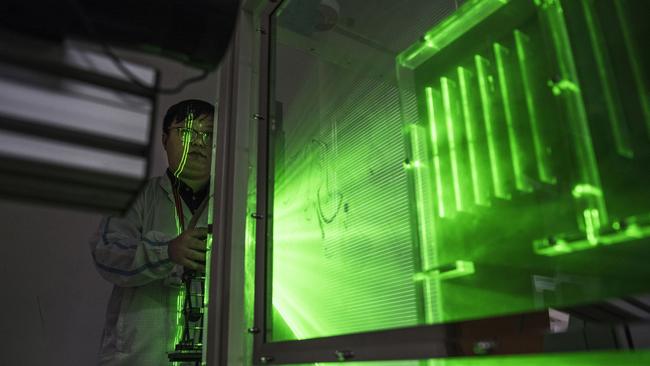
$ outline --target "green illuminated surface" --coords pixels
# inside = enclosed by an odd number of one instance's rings
[[[439,25],[425,34],[423,42],[417,43],[401,54],[398,58],[399,63],[403,66],[413,68],[418,66],[420,62],[433,56],[439,51],[454,41],[465,32],[470,29],[509,2],[509,0],[469,0],[466,5],[445,20]]]
[[[650,352],[644,351],[638,351],[636,352],[601,352],[579,353],[553,354],[532,355],[520,356],[496,356],[482,357],[437,359],[427,360],[426,364],[430,366],[547,366],[551,365],[556,366],[599,366],[606,365],[629,366],[638,366],[650,363]],[[345,365],[363,366],[367,365],[378,366],[421,366],[423,361],[374,361],[372,362],[346,362]],[[341,363],[319,363],[319,365],[332,365]]]
[[[617,153],[630,159],[633,155],[629,139],[629,134],[621,106],[620,98],[614,85],[615,81],[610,61],[603,34],[595,13],[594,4],[594,0],[582,0],[582,4],[588,28],[591,42],[594,52],[594,57],[602,84],[602,89],[608,109],[608,116],[611,126],[611,132],[616,144]]]
[[[470,87],[474,80],[470,71],[460,66],[457,69],[459,82],[461,93],[461,98],[463,117],[462,117],[465,122],[465,127],[469,157],[470,162],[471,182],[474,204],[481,205],[489,205],[489,198],[488,200],[489,191],[483,189],[487,184],[480,168],[478,139],[475,131],[476,127],[475,107],[471,104],[476,101],[472,94],[473,90]]]
[[[643,73],[646,55],[639,50],[639,29],[628,22],[630,8],[644,7],[625,0],[616,5],[608,0],[598,1],[471,0],[397,56],[397,82],[376,76],[395,66],[352,65],[327,58],[319,44],[336,36],[320,32],[292,51],[288,45],[305,36],[291,28],[277,45],[273,97],[282,107],[275,120],[271,163],[274,167],[271,201],[273,209],[269,245],[268,339],[276,342],[485,317],[585,302],[649,290],[650,269],[647,265],[650,203],[650,148],[644,111],[647,89]],[[560,362],[596,362],[564,355],[553,359]],[[460,359],[451,362],[498,362],[492,360]],[[540,278],[554,286],[552,291],[537,284]],[[302,73],[298,78],[280,78],[288,72]],[[625,52],[607,51],[614,42]],[[247,241],[247,254],[255,244]]]
[[[417,108],[418,114],[403,113],[409,144],[415,145],[414,133],[426,128],[430,134],[429,147],[407,148],[407,159],[419,161],[420,168],[410,168],[415,202],[411,204],[420,247],[430,247],[436,254],[421,254],[422,269],[413,275],[423,294],[427,322],[458,320],[584,302],[648,290],[642,279],[650,275],[638,257],[648,256],[650,196],[648,191],[650,155],[644,117],[630,120],[629,116],[645,117],[643,96],[648,94],[641,70],[646,61],[636,45],[640,41],[639,28],[626,19],[612,22],[610,14],[630,15],[629,7],[644,7],[629,1],[572,1],[470,2],[426,35],[435,35],[444,48],[423,42],[413,45],[397,57],[400,86],[409,92],[402,92],[402,109]],[[552,293],[539,289],[531,278],[545,278],[558,285]],[[610,53],[613,42],[626,52]],[[492,5],[491,11],[479,12],[480,7]],[[629,95],[630,86],[642,95]],[[404,97],[415,93],[415,102]],[[621,90],[630,101],[622,102]],[[627,65],[629,76],[620,72]],[[624,86],[619,79],[633,82]],[[451,35],[449,29],[463,30]],[[581,290],[568,290],[575,285]]]
[[[534,145],[535,157],[538,169],[538,177],[541,182],[549,184],[554,184],[556,179],[551,169],[551,165],[542,136],[543,132],[539,124],[539,111],[538,111],[540,100],[539,94],[534,85],[535,71],[532,66],[530,38],[519,30],[515,30],[514,34],[517,51],[518,65],[521,72],[521,80],[525,95],[526,105],[528,113],[526,116],[530,124],[530,128]]]
[[[184,286],[178,290],[178,294],[176,298],[176,331],[171,350],[180,342],[182,337],[184,324],[183,317],[183,305],[184,307],[186,293]],[[181,176],[186,164],[191,143],[192,134],[182,134],[182,140],[183,150],[180,162],[173,174],[177,179]],[[177,230],[177,235],[180,235],[186,229],[181,225],[180,216],[184,214],[182,213],[176,213],[175,218]],[[191,129],[194,121],[194,116],[192,112],[189,112],[185,120],[185,127]],[[177,361],[173,364],[179,364]]]
[[[312,338],[318,336],[357,332],[382,327],[418,325],[415,298],[415,286],[411,278],[414,273],[405,169],[418,169],[422,167],[416,159],[404,165],[397,90],[386,85],[369,83],[350,93],[348,102],[320,113],[331,114],[324,122],[316,119],[311,122],[319,129],[312,135],[287,129],[286,156],[282,173],[276,170],[274,193],[272,272],[273,329],[270,335],[273,340]],[[302,123],[292,110],[288,107],[284,115],[286,125]],[[386,105],[385,99],[394,101]]]
[[[474,57],[478,79],[483,117],[491,167],[492,184],[494,191],[494,196],[498,198],[506,199],[510,198],[510,193],[506,188],[503,175],[505,174],[502,167],[504,163],[503,156],[500,156],[497,150],[498,143],[496,133],[494,126],[496,118],[493,112],[493,105],[492,98],[494,94],[494,76],[489,73],[489,61],[478,55]]]
[[[431,183],[430,174],[437,174],[438,170],[432,170],[430,159],[427,159],[427,148],[428,137],[423,127],[415,124],[409,124],[406,131],[411,155],[418,164],[408,166],[406,172],[412,183],[414,188],[413,198],[417,197],[416,201],[418,222],[417,231],[419,246],[418,254],[420,258],[422,270],[431,270],[438,262],[434,221],[437,211],[432,208],[437,198],[440,203],[439,194],[434,194],[435,190]],[[441,295],[439,290],[440,286],[439,279],[431,278],[423,283],[423,292],[424,322],[428,324],[440,322],[442,313],[437,300]],[[435,183],[438,188],[439,183]]]
[[[528,192],[532,190],[531,186],[525,178],[523,169],[523,158],[521,155],[521,143],[519,140],[520,131],[515,131],[515,118],[513,109],[515,108],[516,102],[512,96],[513,90],[510,84],[514,83],[510,74],[511,71],[509,59],[511,51],[497,42],[493,44],[495,58],[497,63],[498,77],[500,85],[501,97],[503,104],[504,116],[507,128],[507,132],[516,187],[519,190]]]
[[[640,42],[645,42],[634,38],[630,25],[629,16],[630,9],[625,9],[630,6],[630,0],[626,1],[614,1],[615,12],[621,28],[628,60],[633,71],[634,77],[635,92],[642,110],[642,117],[645,122],[647,135],[650,139],[650,89],[648,88],[647,73],[647,62],[645,69],[641,62],[638,49]]]
[[[436,111],[440,109],[439,105],[434,107],[434,95],[433,89],[430,87],[425,88],[427,105],[427,114],[429,123],[429,127],[431,139],[433,157],[434,175],[436,180],[435,184],[437,197],[438,214],[442,217],[445,217],[445,206],[442,179],[443,175],[440,161],[441,159],[440,149],[437,129],[438,121],[437,123]],[[438,91],[436,94],[435,101],[440,99]]]

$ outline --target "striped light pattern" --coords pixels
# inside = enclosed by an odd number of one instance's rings
[[[274,308],[291,331],[287,334],[271,334],[274,341],[296,338],[301,339],[416,325],[415,287],[411,279],[414,266],[410,231],[406,180],[402,165],[404,152],[397,88],[384,82],[361,80],[342,104],[322,107],[320,118],[301,123],[321,125],[317,133],[304,135],[287,129],[287,156],[283,174],[275,174],[272,267],[272,300]],[[291,126],[293,116],[302,113],[289,109],[284,123]]]

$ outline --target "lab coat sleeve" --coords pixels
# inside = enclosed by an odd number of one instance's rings
[[[172,238],[160,232],[153,231],[141,233],[145,202],[144,195],[141,195],[124,217],[107,217],[103,218],[96,232],[90,240],[91,251],[95,264],[101,276],[116,285],[125,287],[139,286],[168,277],[174,269],[174,265],[170,260],[168,254],[168,244]]]

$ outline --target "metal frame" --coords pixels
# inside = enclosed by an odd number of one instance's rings
[[[214,202],[212,215],[213,223],[209,229],[212,233],[211,271],[208,291],[210,302],[210,307],[207,313],[207,331],[204,335],[204,361],[209,365],[228,365],[228,355],[230,303],[231,257],[233,237],[232,224],[234,219],[235,181],[236,121],[236,106],[238,63],[238,42],[239,30],[235,28],[231,44],[222,62],[220,71],[217,115],[215,117],[215,134],[216,140],[213,164],[215,168],[212,181],[214,196]]]
[[[268,200],[269,196],[268,190],[273,187],[270,182],[269,165],[270,110],[269,99],[271,84],[271,48],[272,44],[271,17],[280,5],[280,1],[270,1],[260,16],[260,52],[258,112],[253,117],[258,121],[257,174],[257,203],[255,218],[257,219],[256,228],[255,273],[255,289],[254,326],[248,331],[254,334],[253,349],[254,362],[265,359],[267,353],[266,332],[267,314],[268,310],[266,306],[266,296],[268,284],[266,276],[267,270],[267,242],[268,228],[272,226],[267,224],[270,213]]]
[[[268,270],[272,264],[268,255],[272,237],[273,145],[270,118],[270,99],[273,73],[271,67],[273,43],[272,17],[282,1],[270,0],[261,15],[259,32],[261,37],[258,111],[254,118],[258,120],[257,190],[256,229],[254,325],[248,330],[254,337],[253,364],[280,364],[351,361],[396,360],[419,360],[433,358],[467,356],[555,353],[561,350],[544,351],[543,346],[549,340],[570,336],[585,338],[587,330],[571,330],[551,332],[548,309],[519,314],[433,325],[428,325],[294,341],[270,342],[265,335],[270,317],[267,305],[270,276]],[[627,330],[628,324],[639,324],[650,327],[650,321],[620,317],[620,322],[614,322],[612,326]],[[628,348],[624,340],[617,340],[616,348]],[[580,351],[585,349],[563,349],[560,351]]]

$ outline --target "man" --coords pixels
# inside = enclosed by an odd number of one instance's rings
[[[172,351],[178,339],[179,308],[179,295],[183,267],[204,272],[207,228],[207,210],[203,210],[208,199],[214,107],[209,103],[198,100],[185,100],[169,108],[163,120],[162,142],[167,155],[169,167],[165,175],[151,179],[124,217],[104,217],[90,243],[94,262],[100,274],[114,285],[107,309],[106,321],[100,348],[99,365],[132,365],[143,366],[168,364],[167,352]]]

